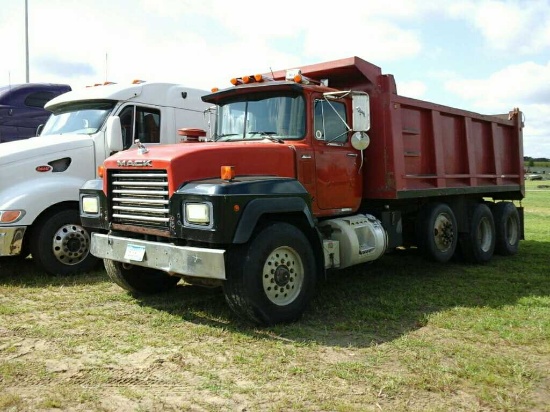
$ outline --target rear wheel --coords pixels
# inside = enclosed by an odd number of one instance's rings
[[[469,262],[474,263],[486,263],[492,258],[495,247],[495,226],[492,213],[488,206],[482,203],[472,205],[469,223],[469,232],[462,236],[460,242],[460,248],[464,259]]]
[[[224,285],[225,297],[232,310],[240,316],[255,323],[267,325],[271,324],[295,321],[301,316],[312,297],[316,281],[316,267],[313,252],[308,240],[302,232],[294,226],[286,223],[274,223],[261,230],[247,244],[236,247],[230,251],[228,265],[229,273]]]
[[[521,234],[521,225],[518,211],[515,205],[510,202],[500,202],[494,205],[493,210],[494,221],[495,225],[496,237],[495,253],[506,256],[517,254],[519,247],[519,242]]]
[[[80,216],[76,210],[66,209],[55,213],[37,224],[32,233],[30,251],[36,264],[50,274],[55,275],[67,275],[92,270],[99,260],[90,253],[90,234],[80,223]]]
[[[426,205],[419,215],[416,225],[417,240],[418,246],[422,253],[429,259],[438,262],[446,262],[451,259],[455,251],[457,243],[457,225],[456,218],[452,210],[447,204],[441,203],[434,203]]]
[[[108,259],[104,259],[104,264],[107,274],[112,281],[124,289],[133,293],[140,294],[151,294],[163,292],[174,288],[180,279],[169,275],[165,272],[158,270],[115,261]]]

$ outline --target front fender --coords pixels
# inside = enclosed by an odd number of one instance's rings
[[[22,220],[18,221],[16,225],[21,225],[30,226],[42,212],[53,205],[67,201],[78,202],[79,190],[86,180],[69,176],[60,176],[55,179],[30,179],[15,185],[7,188],[0,193],[0,210],[14,210],[18,209],[25,210],[25,214]]]
[[[247,205],[240,219],[234,235],[233,243],[244,243],[249,240],[258,222],[263,215],[270,214],[299,213],[303,215],[307,220],[311,228],[315,226],[313,217],[310,209],[304,198],[298,197],[286,197],[284,198],[259,198],[251,200]]]

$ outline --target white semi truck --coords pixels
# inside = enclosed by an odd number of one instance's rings
[[[46,107],[52,114],[37,137],[19,141],[3,143],[0,148],[0,257],[11,256],[27,257],[30,253],[38,266],[47,273],[65,275],[93,269],[97,259],[89,253],[90,235],[80,222],[79,211],[79,189],[87,181],[97,177],[98,168],[109,155],[138,143],[177,143],[182,139],[177,130],[184,127],[209,130],[209,105],[201,100],[201,96],[208,92],[175,84],[136,82],[128,85],[109,84],[84,88],[66,93],[51,100]]]

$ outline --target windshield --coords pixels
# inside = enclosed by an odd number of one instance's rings
[[[101,128],[114,106],[116,102],[79,102],[67,105],[54,111],[46,123],[40,135],[41,136],[70,133],[75,134],[94,134]]]
[[[302,139],[305,133],[305,103],[303,97],[298,94],[286,94],[282,96],[280,92],[276,94],[267,94],[251,95],[219,105],[215,141],[251,140],[255,139],[260,140],[266,137],[284,139]]]

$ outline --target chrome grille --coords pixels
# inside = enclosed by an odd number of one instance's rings
[[[132,171],[128,170],[119,170],[110,174],[110,186],[112,202],[112,222],[120,224],[147,227],[164,230],[169,230],[169,195],[167,174],[165,170]]]

